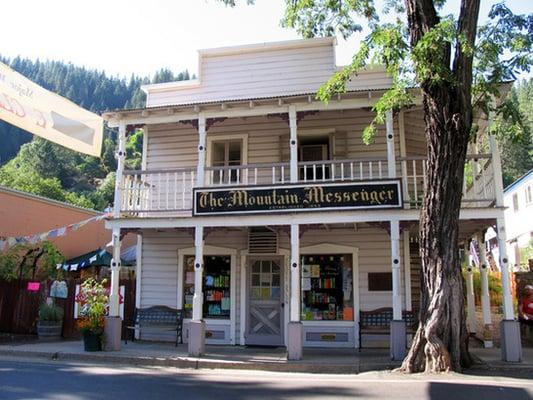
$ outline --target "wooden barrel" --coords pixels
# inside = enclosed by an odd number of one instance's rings
[[[52,321],[39,321],[37,324],[37,331],[39,339],[49,340],[52,339],[57,339],[61,338],[62,328],[62,322]]]

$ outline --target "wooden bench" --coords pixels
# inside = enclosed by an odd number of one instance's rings
[[[133,337],[132,341],[135,340],[135,334],[138,330],[140,335],[143,333],[169,332],[176,331],[176,346],[180,343],[182,343],[182,335],[183,315],[182,310],[180,310],[165,306],[153,306],[146,308],[137,308],[135,311],[133,322],[134,323],[126,328],[133,331]]]
[[[390,325],[393,318],[393,312],[392,308],[385,307],[387,308],[381,308],[369,311],[360,311],[359,320],[359,349],[362,349],[362,334],[373,334],[377,335],[390,334]],[[410,311],[402,311],[402,317],[406,324],[406,333],[414,333],[417,327],[418,319],[414,312]]]

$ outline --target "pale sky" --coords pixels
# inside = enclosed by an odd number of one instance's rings
[[[300,38],[294,30],[280,28],[279,22],[283,14],[284,0],[256,0],[255,6],[247,6],[245,0],[239,0],[237,8],[228,8],[215,0],[93,0],[89,1],[63,0],[17,0],[3,2],[0,19],[0,54],[9,57],[19,56],[45,60],[60,60],[88,68],[102,70],[111,75],[128,76],[132,73],[143,76],[152,74],[163,66],[177,73],[187,68],[192,72],[197,72],[197,49],[296,39]],[[348,63],[361,35],[346,42],[340,39],[337,48],[337,64],[342,65]],[[506,3],[517,13],[533,13],[533,0],[511,0]],[[484,17],[493,1],[483,0],[482,14]]]

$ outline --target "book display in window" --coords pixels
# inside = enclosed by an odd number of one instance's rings
[[[301,278],[302,302],[302,320],[338,320],[353,321],[353,286],[352,263],[351,256],[347,255],[306,255],[302,257],[302,274]]]
[[[203,291],[204,296],[203,313],[204,318],[230,318],[230,277],[231,265],[229,256],[204,256],[204,268]],[[184,269],[184,314],[185,318],[191,318],[194,293],[194,256],[185,256]]]

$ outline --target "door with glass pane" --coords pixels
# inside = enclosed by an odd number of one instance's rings
[[[283,272],[281,266],[281,260],[277,258],[264,258],[259,259],[255,258],[249,260],[248,277],[248,309],[247,328],[245,340],[247,345],[269,345],[276,346],[283,345]]]

